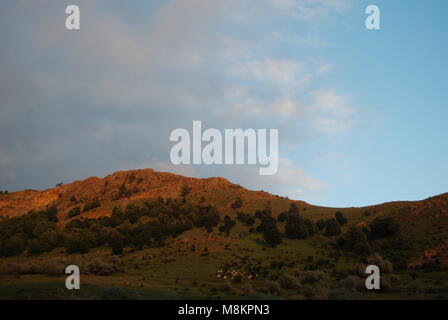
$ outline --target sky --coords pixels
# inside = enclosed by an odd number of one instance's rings
[[[125,2],[117,0],[17,1],[0,2],[0,190],[43,189],[93,176],[104,176],[119,170],[150,168],[197,177],[222,176],[249,189],[262,190],[319,205],[336,207],[361,206],[397,200],[418,200],[448,191],[448,131],[446,127],[448,94],[447,75],[448,2],[444,0],[219,0],[176,0]],[[258,165],[173,165],[170,161],[170,132],[177,128],[191,129],[193,120],[200,120],[206,128],[277,128],[279,132],[280,171],[274,176],[259,176]],[[79,5],[81,13],[81,30],[69,31],[65,28],[65,7],[72,4]],[[380,8],[381,30],[366,30],[366,7],[372,3]]]

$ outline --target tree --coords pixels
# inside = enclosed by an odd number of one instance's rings
[[[275,220],[274,219],[274,223],[268,224],[265,228],[263,233],[263,237],[266,243],[270,245],[271,247],[275,247],[282,242],[282,238],[280,233],[277,227]]]
[[[295,239],[304,239],[308,237],[309,235],[309,231],[305,222],[304,219],[300,218],[299,214],[295,212],[289,212],[286,220],[285,227],[285,235],[290,238]]]
[[[304,223],[306,227],[308,232],[308,236],[312,236],[317,233],[316,227],[313,221],[309,219],[303,219],[303,223]]]
[[[231,219],[227,214],[224,218],[223,223],[219,228],[220,233],[221,232],[223,232],[227,235],[225,236],[229,236],[230,230],[235,226],[236,222],[236,221]]]
[[[324,229],[326,225],[326,220],[322,219],[319,219],[316,223],[317,228],[321,231],[324,230]]]
[[[400,226],[400,225],[391,218],[387,218],[375,218],[370,224],[370,237],[371,239],[375,239],[393,236],[397,234],[399,230]]]
[[[256,229],[257,232],[263,232],[269,228],[274,225],[276,226],[276,220],[269,214],[263,214],[260,219],[261,219],[261,223]]]
[[[255,218],[252,215],[241,212],[237,212],[237,219],[241,221],[244,225],[248,226],[252,226],[255,222]]]
[[[345,225],[347,222],[347,220],[340,211],[337,211],[335,214],[335,218],[337,222],[341,225]]]
[[[361,255],[365,255],[371,253],[371,248],[366,236],[361,230],[355,227],[351,227],[346,234],[342,237],[338,238],[337,244],[341,249],[349,251]]]
[[[326,236],[331,236],[338,235],[341,233],[341,229],[338,223],[335,219],[329,219],[326,224],[325,233]]]

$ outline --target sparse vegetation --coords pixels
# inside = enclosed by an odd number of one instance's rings
[[[33,297],[32,283],[38,281],[42,287],[49,286],[45,293],[50,298],[61,298],[58,291],[50,288],[52,281],[60,281],[68,264],[79,265],[83,273],[90,275],[84,279],[83,298],[94,299],[182,298],[245,299],[314,299],[441,298],[448,296],[446,274],[446,232],[448,226],[444,209],[448,202],[443,198],[430,199],[415,206],[404,204],[386,204],[374,207],[336,209],[317,207],[259,193],[244,192],[244,203],[239,201],[238,188],[224,187],[218,191],[202,190],[189,179],[182,183],[176,182],[170,193],[176,198],[128,198],[147,188],[145,175],[135,172],[108,177],[108,188],[100,181],[97,194],[89,196],[67,190],[50,205],[21,215],[0,218],[0,297]],[[381,292],[366,292],[364,283],[365,267],[369,264],[379,265],[382,273]],[[22,292],[18,285],[24,285],[26,290]]]

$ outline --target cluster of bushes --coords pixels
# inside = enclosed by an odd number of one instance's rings
[[[285,225],[285,233],[286,237],[294,239],[304,239],[315,234],[317,230],[313,221],[312,220],[303,218],[299,216],[299,212],[297,206],[294,204],[292,204],[286,216]]]
[[[44,211],[32,212],[22,216],[4,220],[0,222],[0,256],[13,256],[18,255],[26,251],[30,254],[38,254],[52,250],[57,247],[64,247],[68,253],[85,253],[94,248],[106,245],[110,247],[114,254],[119,254],[128,246],[138,249],[148,246],[156,247],[163,246],[167,237],[174,237],[194,227],[203,228],[210,230],[219,224],[221,219],[219,213],[214,206],[200,206],[187,205],[181,201],[158,199],[147,201],[142,206],[128,205],[124,210],[115,208],[111,216],[94,219],[76,219],[69,222],[63,230],[57,228],[57,208],[50,208]],[[223,231],[227,233],[236,222],[229,218],[224,221]],[[69,216],[75,216],[80,214],[80,208],[76,207],[70,211]],[[87,208],[95,207],[98,203],[92,202]]]
[[[86,274],[101,275],[105,276],[114,274],[124,272],[124,264],[122,260],[115,256],[104,258],[105,259],[97,257],[92,259],[78,259],[75,261],[64,258],[50,258],[42,261],[28,262],[23,262],[19,263],[15,262],[5,262],[0,265],[0,275],[9,275],[14,274],[18,275],[33,274],[42,274],[50,276],[60,276],[65,274],[65,270],[67,266],[73,264],[78,266],[82,274]]]
[[[335,216],[340,218],[328,219],[321,219],[316,222],[316,225],[319,231],[321,231],[327,236],[333,236],[341,234],[342,229],[341,228],[342,225],[346,223],[346,219],[342,216],[342,213],[338,212],[337,212]]]
[[[84,206],[83,212],[86,212],[92,210],[101,206],[101,202],[97,199],[94,199],[94,200],[88,203]]]
[[[72,218],[81,214],[81,210],[79,206],[72,208],[68,213],[68,217],[71,218]]]
[[[320,220],[315,223],[310,219],[301,217],[299,214],[299,209],[295,203],[291,203],[288,211],[280,213],[277,217],[277,219],[273,218],[272,211],[268,205],[264,210],[257,210],[254,216],[246,213],[237,212],[237,219],[247,226],[253,226],[257,218],[260,222],[255,229],[252,228],[248,231],[253,231],[263,233],[263,237],[266,243],[273,247],[274,247],[281,243],[283,236],[292,239],[305,239],[314,235],[321,231],[327,236],[339,235],[341,232],[341,225],[347,224],[347,220],[341,212],[336,212],[334,219]],[[285,223],[284,234],[281,234],[276,223]]]
[[[368,226],[362,229],[355,227],[351,227],[344,235],[337,239],[337,244],[340,249],[349,251],[359,255],[366,255],[372,253],[372,241],[377,239],[395,236],[399,230],[399,224],[391,218],[383,218],[377,217]]]
[[[204,228],[209,230],[218,225],[220,221],[219,213],[214,206],[192,206],[176,200],[164,200],[159,198],[151,201],[146,201],[143,206],[128,205],[124,210],[115,208],[111,217],[102,217],[97,219],[75,220],[71,221],[66,227],[69,232],[66,248],[69,253],[80,252],[86,252],[91,248],[107,245],[112,249],[113,253],[118,254],[122,252],[124,247],[130,246],[136,249],[141,249],[145,246],[159,247],[164,245],[167,237],[174,237],[194,227]]]
[[[57,219],[57,209],[53,207],[43,211],[35,212],[29,212],[28,214],[9,219],[5,219],[0,222],[0,256],[14,256],[20,254],[27,249],[32,253],[47,251],[51,250],[59,244],[62,236],[56,225]]]
[[[245,225],[248,226],[253,226],[255,222],[255,218],[251,215],[246,213],[241,212],[237,212],[237,219]]]
[[[230,230],[236,225],[236,221],[231,219],[227,214],[224,218],[222,223],[220,227],[219,226],[219,231],[225,233],[227,237],[228,235],[229,237]]]

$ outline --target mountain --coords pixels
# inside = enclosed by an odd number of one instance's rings
[[[79,265],[88,276],[83,281],[89,285],[78,295],[68,295],[63,298],[109,299],[117,296],[152,298],[168,297],[191,298],[269,298],[272,293],[286,299],[360,299],[424,299],[448,296],[448,193],[417,201],[397,201],[363,207],[335,208],[317,206],[260,191],[248,190],[223,178],[197,179],[149,169],[116,172],[103,178],[92,177],[46,190],[26,190],[0,195],[0,297],[31,298],[60,298],[59,282],[53,276],[62,277],[67,264]],[[382,269],[381,290],[377,292],[366,291],[363,280],[367,263],[378,265]],[[123,291],[109,291],[110,285]]]
[[[262,191],[250,191],[223,178],[218,177],[202,179],[192,178],[165,172],[158,172],[151,169],[120,171],[102,178],[93,177],[41,191],[33,190],[25,190],[0,196],[0,216],[13,217],[26,213],[31,210],[40,210],[53,206],[57,208],[59,220],[68,220],[67,213],[75,206],[83,206],[95,200],[102,202],[100,207],[90,211],[85,217],[92,218],[110,215],[113,207],[124,206],[128,203],[136,200],[159,197],[177,199],[182,198],[182,192],[188,191],[188,198],[194,201],[199,201],[203,196],[208,203],[213,203],[224,209],[229,206],[236,196],[243,198],[246,203],[258,203],[281,198]],[[299,205],[308,206],[304,201],[294,201]]]

